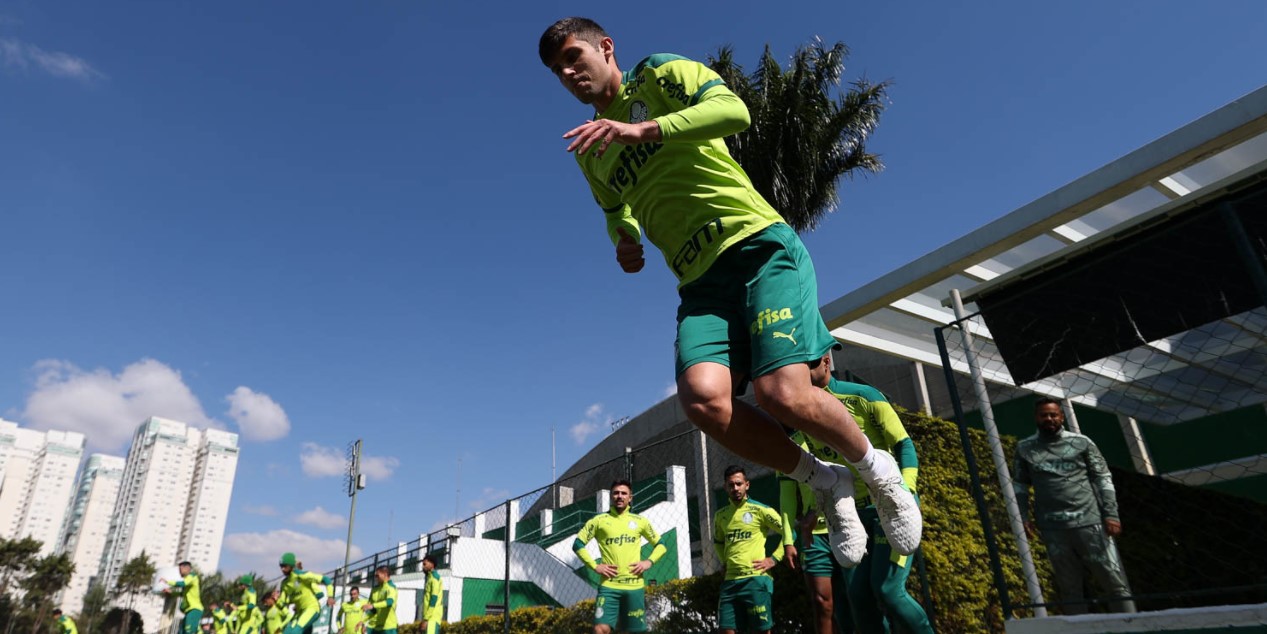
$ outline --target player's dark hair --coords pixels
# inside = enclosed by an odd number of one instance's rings
[[[1061,405],[1060,401],[1054,398],[1045,396],[1038,398],[1035,402],[1035,411],[1047,405],[1052,404],[1059,406]]]
[[[745,480],[747,480],[746,471],[742,466],[738,465],[729,465],[724,471],[724,478],[727,479],[736,474],[740,474],[743,475]]]
[[[386,572],[390,577],[391,569],[386,565],[379,565],[375,570],[375,572]]]
[[[436,559],[433,555],[429,554],[423,557],[423,562],[430,562],[433,567],[438,567],[438,563]]]
[[[192,568],[192,566],[191,562],[187,561],[183,561],[178,563],[178,567],[181,566],[188,566]]]
[[[569,17],[557,21],[544,31],[539,41],[539,55],[542,63],[548,66],[551,60],[557,53],[569,36],[572,36],[589,43],[597,49],[603,38],[609,37],[603,28],[593,20],[582,17]]]
[[[618,479],[613,481],[609,487],[609,490],[614,490],[618,486],[623,486],[627,488],[632,495],[633,490],[632,485],[630,481],[626,479]]]
[[[58,616],[62,614],[63,613],[61,609],[59,608],[55,609],[52,613],[53,616]]]

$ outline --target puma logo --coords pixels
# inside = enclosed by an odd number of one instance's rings
[[[791,341],[793,345],[797,345],[797,342],[793,335],[794,335],[796,328],[794,327],[790,333],[785,333],[774,331],[772,333],[773,338],[783,338],[787,339]]]

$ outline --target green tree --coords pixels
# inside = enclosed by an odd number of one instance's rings
[[[142,552],[124,565],[121,569],[116,583],[115,592],[116,597],[124,595],[127,599],[127,607],[122,616],[121,632],[130,632],[131,619],[134,613],[133,606],[136,596],[146,590],[150,585],[156,572],[156,567],[143,549]]]
[[[11,539],[0,538],[0,595],[7,595],[9,585],[14,578],[22,575],[29,570],[36,560],[43,543],[29,536],[22,539]]]
[[[851,82],[846,90],[841,83],[850,49],[840,42],[829,48],[817,40],[794,51],[786,70],[780,65],[767,45],[755,71],[749,76],[735,60],[729,45],[708,58],[709,65],[748,106],[752,122],[747,130],[725,139],[730,152],[752,180],[755,187],[797,232],[814,229],[839,203],[838,181],[859,173],[877,173],[884,168],[879,157],[866,151],[865,141],[874,132],[887,102],[888,81],[874,83],[863,78]]]
[[[68,585],[75,569],[75,565],[67,553],[38,558],[29,568],[30,573],[20,584],[25,593],[23,601],[32,615],[34,620],[33,631],[40,631],[46,618],[53,608],[54,596]]]
[[[77,623],[82,634],[90,634],[103,617],[109,598],[105,586],[100,583],[92,583],[84,596],[83,603],[77,619]]]

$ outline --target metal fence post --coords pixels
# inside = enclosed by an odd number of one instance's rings
[[[505,548],[504,594],[503,627],[504,634],[510,634],[511,612],[511,546],[514,537],[514,530],[512,512],[512,502],[508,499],[505,504],[505,515],[506,523],[504,532]]]

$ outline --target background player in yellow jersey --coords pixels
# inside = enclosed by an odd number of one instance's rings
[[[772,609],[773,580],[768,573],[784,556],[784,548],[779,542],[771,556],[766,554],[767,535],[782,535],[782,525],[779,515],[769,506],[748,498],[750,483],[743,468],[732,464],[724,472],[724,487],[730,500],[729,504],[717,512],[714,519],[714,546],[725,567],[725,573],[719,596],[718,625],[723,634],[734,634],[738,632],[761,632],[770,630],[774,624]]]
[[[442,603],[443,587],[441,578],[436,569],[437,563],[433,555],[428,555],[423,558],[423,570],[426,576],[422,606],[423,612],[421,624],[421,634],[438,634],[440,625],[443,620],[443,608]]]
[[[339,634],[363,634],[366,629],[367,616],[369,601],[361,598],[359,588],[351,587],[349,591],[349,596],[347,601],[341,604],[337,620]]]
[[[264,614],[264,634],[283,634],[291,616],[288,606],[281,604],[281,590],[272,590],[267,593],[261,603]]]
[[[906,582],[912,566],[912,557],[903,555],[891,548],[869,497],[869,492],[860,485],[855,495],[871,544],[861,563],[847,574],[848,609],[854,626],[861,632],[885,632],[885,623],[903,632],[932,634],[933,630],[924,608],[906,591]],[[832,376],[832,357],[829,352],[815,364],[811,364],[811,378],[814,384],[845,404],[863,431],[875,446],[892,453],[900,466],[905,485],[914,493],[918,477],[918,460],[915,446],[895,410],[878,390],[866,385],[838,380]],[[811,446],[822,447],[822,443],[812,438],[805,438]]]
[[[774,468],[814,487],[832,529],[832,544],[847,561],[859,562],[867,545],[865,531],[852,500],[852,473],[822,462],[789,441],[776,420],[826,441],[841,453],[875,493],[879,511],[893,546],[905,554],[917,548],[922,527],[918,506],[905,488],[891,456],[874,450],[841,403],[811,386],[808,366],[835,343],[821,318],[813,265],[800,239],[753,187],[746,174],[730,156],[722,139],[749,126],[748,108],[708,66],[675,55],[659,54],[642,59],[626,73],[618,67],[613,40],[600,26],[587,18],[566,18],[549,27],[539,40],[539,57],[576,99],[595,108],[594,119],[563,134],[604,214],[620,268],[632,274],[644,268],[642,233],[663,252],[669,269],[678,277],[680,298],[675,367],[679,398],[690,421],[743,458]],[[736,398],[736,385],[750,377],[760,409]]]
[[[363,607],[364,611],[369,612],[370,616],[366,624],[368,631],[372,634],[395,634],[398,626],[397,611],[398,591],[396,585],[390,580],[391,572],[390,568],[384,564],[373,571],[377,585],[373,588],[368,604]]]
[[[71,618],[63,613],[61,609],[55,609],[52,614],[55,622],[61,634],[78,634],[77,626]]]
[[[194,634],[198,632],[203,613],[198,576],[193,573],[192,565],[188,560],[178,563],[178,569],[181,576],[180,580],[172,580],[160,579],[160,581],[167,583],[169,587],[163,589],[164,594],[170,594],[174,591],[178,590],[181,596],[180,609],[184,614],[181,629],[181,634]]]
[[[613,631],[636,632],[647,631],[645,620],[645,585],[643,574],[666,553],[658,534],[646,519],[632,512],[631,508],[633,496],[631,482],[617,479],[610,487],[610,508],[608,512],[595,516],[584,525],[573,544],[573,550],[581,561],[604,578],[598,590],[595,609],[594,634],[609,634]],[[586,548],[591,539],[597,541],[603,564],[597,563]],[[641,557],[643,539],[654,548],[646,560]]]
[[[263,621],[263,614],[258,604],[257,594],[254,588],[254,575],[247,574],[240,577],[236,581],[235,586],[242,593],[235,613],[238,625],[238,634],[259,634]]]

